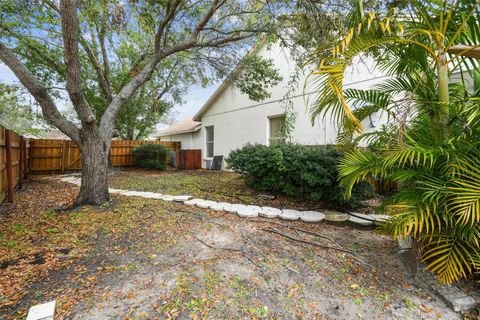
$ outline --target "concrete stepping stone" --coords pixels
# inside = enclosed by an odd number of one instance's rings
[[[109,193],[120,193],[124,191],[124,190],[119,189],[109,188]]]
[[[385,222],[391,218],[391,216],[382,214],[371,214],[373,215],[369,215],[377,222],[381,222],[379,223]]]
[[[206,200],[202,199],[194,198],[196,199],[189,200],[184,202],[185,205],[194,206],[199,202],[204,201]]]
[[[244,206],[246,207],[239,208],[237,211],[237,215],[241,217],[258,217],[259,213],[259,210],[261,210],[261,208],[257,206]]]
[[[193,199],[193,197],[188,195],[178,195],[180,196],[175,196],[173,197],[173,201],[178,202],[183,202]]]
[[[351,211],[350,215],[355,216],[362,219],[367,220],[373,220],[371,221],[375,220],[375,217],[372,215],[362,213],[352,212]]]
[[[243,204],[233,204],[229,207],[231,208],[225,208],[225,212],[226,211],[230,213],[237,213],[238,210],[247,206]]]
[[[208,200],[204,200],[204,201],[197,202],[196,205],[197,207],[202,208],[209,208],[218,202]]]
[[[325,214],[325,220],[330,222],[339,223],[348,221],[350,217],[350,215],[335,211],[326,211]]]
[[[350,222],[364,226],[372,226],[374,222],[369,220],[367,220],[354,216],[350,215],[349,220]]]
[[[291,221],[299,220],[302,215],[302,212],[297,210],[289,209],[284,209],[280,215],[279,216],[280,219]]]
[[[164,196],[163,194],[157,193],[153,193],[151,197],[150,198],[152,199],[163,200]]]
[[[123,195],[128,196],[140,196],[140,192],[136,191],[126,190],[120,193]]]
[[[247,208],[251,210],[255,210],[255,211],[259,212],[263,209],[259,206],[253,205],[247,205]]]
[[[231,204],[226,202],[220,202],[211,206],[210,208],[215,211],[226,211],[226,209],[231,207]]]
[[[271,207],[261,207],[263,208],[259,211],[259,215],[262,217],[269,218],[275,218],[279,216],[282,212],[280,209]]]
[[[385,224],[391,217],[392,216],[381,214],[374,214],[370,215],[375,219],[374,225],[379,226]]]
[[[302,215],[299,219],[305,222],[315,223],[320,222],[325,218],[325,214],[321,212],[315,211],[302,211]]]
[[[156,193],[150,192],[141,192],[139,195],[139,196],[144,198],[155,199],[155,198],[157,195]]]

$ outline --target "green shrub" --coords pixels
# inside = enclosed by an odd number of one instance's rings
[[[144,144],[146,145],[141,145],[133,149],[134,163],[137,166],[145,168],[160,170],[165,170],[167,161],[168,149],[161,145],[153,144]]]
[[[366,183],[360,184],[355,188],[353,198],[344,201],[343,193],[338,186],[338,176],[337,165],[341,159],[342,153],[331,146],[306,146],[295,144],[276,144],[268,146],[257,144],[247,144],[242,148],[232,151],[226,160],[229,168],[242,174],[246,184],[260,190],[275,192],[302,199],[321,200],[334,205],[346,207],[357,206],[359,201],[372,194],[372,187]]]

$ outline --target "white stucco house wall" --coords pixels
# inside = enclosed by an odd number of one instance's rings
[[[165,129],[158,132],[154,137],[161,141],[180,141],[182,149],[201,149],[202,144],[201,133],[200,135],[201,127],[201,122],[197,122],[190,118],[188,118],[181,121],[175,123],[171,126]]]
[[[214,155],[223,155],[225,159],[232,150],[239,148],[248,143],[255,143],[268,144],[280,127],[285,113],[285,100],[289,99],[296,115],[296,119],[290,139],[294,142],[307,145],[318,145],[335,144],[338,130],[331,121],[330,117],[318,118],[312,126],[308,103],[309,99],[313,102],[314,98],[313,94],[315,89],[306,80],[307,74],[301,76],[298,82],[298,88],[288,91],[290,76],[295,72],[295,63],[287,51],[278,44],[260,46],[253,54],[272,60],[283,79],[280,83],[271,89],[271,96],[263,101],[257,102],[251,100],[229,81],[224,81],[193,118],[185,120],[166,129],[157,134],[157,138],[163,141],[182,141],[182,149],[202,149],[202,167],[208,168]],[[358,61],[346,71],[344,88],[368,89],[385,79],[384,75],[374,67],[373,61]],[[386,115],[381,112],[363,123],[365,131],[370,131],[386,122]],[[306,82],[308,87],[303,89]]]

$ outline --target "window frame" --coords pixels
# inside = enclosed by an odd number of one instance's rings
[[[213,159],[213,157],[215,154],[215,134],[214,125],[208,125],[210,126],[205,126],[205,159]],[[208,139],[208,130],[212,129],[212,139],[210,142]],[[209,149],[209,144],[213,145],[212,146],[211,148],[212,154],[210,157],[208,153]]]
[[[267,145],[270,145],[273,140],[278,140],[282,139],[281,143],[286,143],[287,136],[282,137],[272,138],[271,133],[271,123],[272,119],[281,118],[283,118],[283,125],[285,125],[286,118],[286,114],[279,114],[275,115],[269,116],[267,118]]]

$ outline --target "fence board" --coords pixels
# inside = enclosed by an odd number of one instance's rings
[[[0,126],[0,203],[3,202],[6,197],[7,182],[6,169],[6,161],[5,140],[5,130],[4,128]]]
[[[193,149],[185,150],[181,150],[177,151],[177,160],[176,158],[178,168],[183,170],[200,169],[201,167],[201,150],[197,149]]]
[[[43,174],[63,172],[73,170],[81,170],[82,167],[80,151],[77,145],[73,142],[69,140],[30,139],[29,172],[34,174],[39,173]],[[115,167],[133,166],[133,149],[137,146],[145,144],[158,144],[163,145],[171,151],[178,151],[181,147],[181,143],[173,141],[141,141],[119,140],[114,140],[111,145],[110,152],[111,165]]]
[[[22,137],[17,134],[2,127],[0,127],[0,203],[7,199],[13,202],[13,192],[15,187],[17,186],[21,187],[23,183],[23,167],[21,161],[21,151]]]

